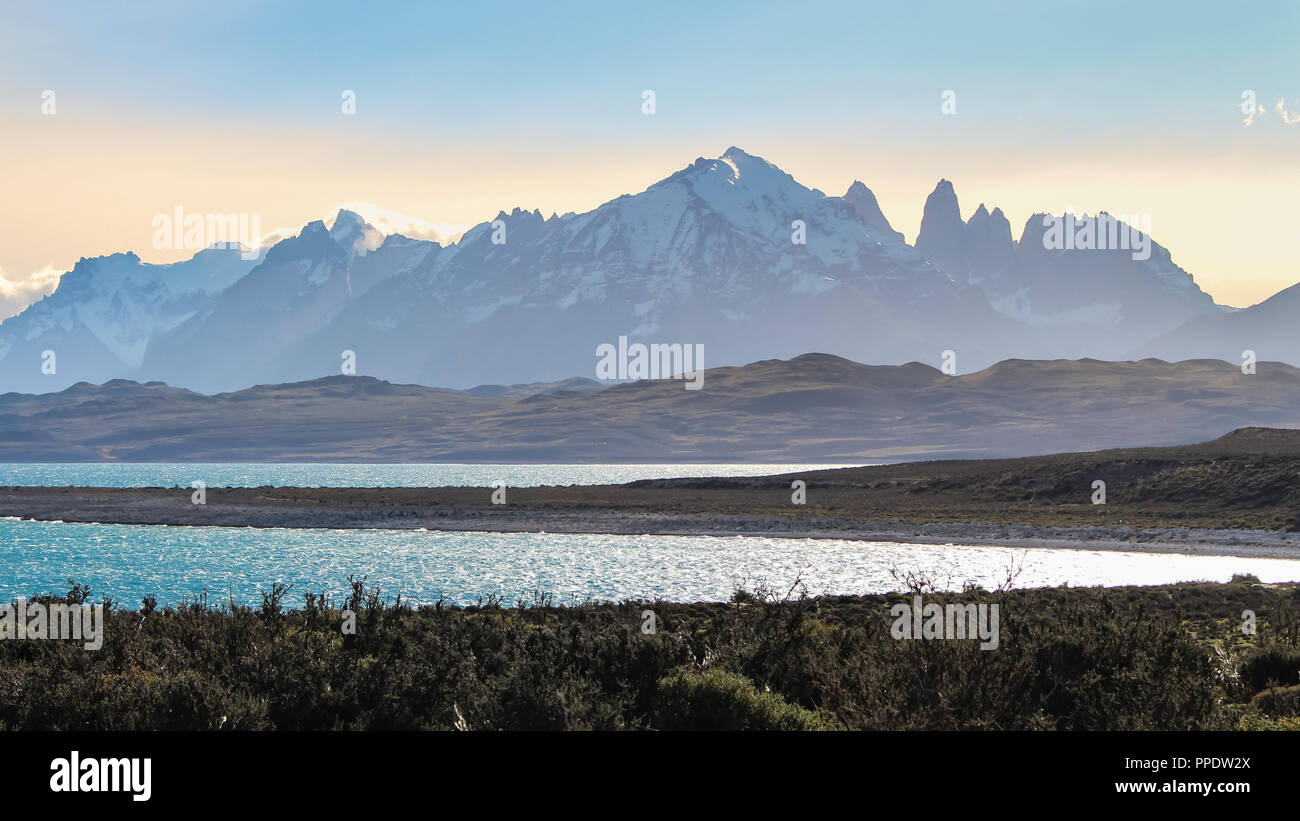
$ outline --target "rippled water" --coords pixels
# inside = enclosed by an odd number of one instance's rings
[[[543,485],[574,485],[615,484],[655,478],[764,475],[842,467],[848,465],[828,464],[606,464],[474,465],[466,464],[320,464],[206,463],[184,464],[156,463],[84,463],[46,464],[0,463],[0,486],[175,487],[190,487],[193,481],[202,481],[209,487],[291,486],[296,487],[419,487],[460,486],[487,487],[502,479],[511,487],[531,487]]]
[[[349,573],[419,604],[445,598],[465,605],[490,594],[505,595],[507,604],[536,590],[552,594],[557,603],[588,599],[613,600],[636,598],[699,601],[728,599],[737,586],[764,583],[783,592],[800,576],[811,594],[860,594],[898,589],[890,568],[925,572],[955,589],[970,580],[991,588],[1004,579],[1013,561],[1022,568],[1016,586],[1153,584],[1192,580],[1226,580],[1234,573],[1254,573],[1266,582],[1300,580],[1300,561],[1073,550],[1021,549],[803,539],[562,534],[515,534],[366,530],[309,530],[81,524],[0,520],[0,599],[66,590],[69,577],[132,607],[147,593],[167,604],[194,597],[206,588],[211,597],[255,604],[273,582],[293,584],[293,606],[299,606],[304,591],[343,593]]]

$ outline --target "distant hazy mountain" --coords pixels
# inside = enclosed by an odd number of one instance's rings
[[[1262,302],[1236,312],[1198,317],[1167,333],[1139,346],[1132,351],[1133,356],[1155,356],[1171,360],[1198,358],[1217,358],[1241,364],[1243,351],[1254,351],[1258,360],[1295,361],[1300,355],[1300,285],[1294,285]]]
[[[1136,345],[1198,317],[1221,316],[1231,310],[1215,304],[1186,271],[1174,264],[1167,249],[1152,241],[1136,260],[1132,248],[1055,249],[1044,246],[1049,221],[1066,219],[1035,213],[1025,224],[1019,242],[1013,240],[1010,223],[998,207],[989,213],[982,202],[968,221],[962,221],[953,185],[943,179],[927,200],[916,248],[924,257],[961,282],[979,286],[1000,313],[1044,330],[1072,355],[1116,359],[1123,357]],[[1128,224],[1118,220],[1115,232],[1130,230]]]
[[[1023,335],[989,307],[983,296],[928,264],[881,220],[841,198],[808,189],[771,164],[733,148],[717,159],[703,159],[638,194],[620,197],[588,213],[549,217],[517,209],[469,230],[459,242],[353,300],[315,334],[279,354],[274,371],[284,378],[330,371],[305,370],[302,363],[325,352],[336,359],[342,349],[356,350],[362,372],[396,380],[450,385],[559,379],[594,372],[596,347],[627,335],[630,341],[704,344],[707,366],[827,349],[873,361],[895,362],[924,357],[937,361],[945,347],[959,350],[974,363],[991,359]],[[1000,335],[1008,341],[988,344]]]
[[[721,158],[701,160],[638,194],[620,197],[588,213],[549,217],[515,208],[471,229],[450,247],[396,238],[361,246],[339,237],[373,231],[345,211],[328,232],[320,222],[274,247],[263,264],[193,317],[151,343],[140,374],[208,392],[337,373],[345,350],[355,353],[358,372],[399,381],[454,385],[548,381],[594,373],[597,347],[626,335],[631,342],[704,345],[706,366],[788,356],[819,348],[882,363],[924,359],[938,363],[945,348],[959,351],[958,368],[970,368],[1009,353],[1036,354],[1033,328],[998,315],[980,292],[928,264],[892,229],[865,185],[856,184],[843,199],[809,189],[761,158],[732,147]]]
[[[226,390],[258,383],[340,372],[342,350],[298,345],[331,323],[346,307],[386,280],[409,270],[440,250],[438,244],[394,235],[385,238],[352,211],[342,210],[328,229],[321,220],[308,224],[299,235],[283,240],[270,249],[261,264],[179,325],[155,337],[148,347],[141,370],[142,375],[201,390]]]
[[[1011,456],[1128,446],[1181,444],[1207,440],[1244,426],[1300,427],[1300,369],[1267,362],[1252,376],[1225,362],[1006,361],[976,373],[950,377],[927,365],[870,366],[823,354],[807,354],[787,361],[773,360],[707,370],[704,390],[686,391],[678,380],[638,381],[592,391],[589,383],[537,386],[539,390],[452,390],[393,384],[362,376],[339,376],[210,396],[162,385],[118,381],[101,386],[79,385],[51,395],[0,394],[0,461],[477,461],[481,462],[830,461],[887,461],[946,456]]]
[[[702,159],[637,194],[621,196],[587,213],[545,216],[517,208],[473,228],[449,246],[381,233],[350,211],[341,211],[329,227],[319,220],[272,247],[255,267],[230,253],[206,252],[174,266],[145,266],[132,254],[82,261],[50,297],[0,325],[0,390],[54,391],[80,379],[97,382],[123,376],[212,392],[340,374],[345,355],[361,373],[394,381],[455,386],[532,384],[595,375],[596,347],[627,336],[629,343],[702,344],[707,368],[820,350],[882,365],[916,361],[938,365],[945,350],[955,351],[957,371],[968,372],[1007,358],[1117,358],[1188,321],[1226,313],[1154,242],[1147,260],[1122,251],[1044,249],[1042,214],[1030,219],[1017,242],[1002,211],[981,206],[963,222],[953,186],[942,180],[929,199],[915,249],[892,227],[869,188],[856,181],[841,198],[805,187],[769,162],[733,147],[716,159]],[[42,350],[58,354],[57,376],[40,373]],[[1300,361],[1295,348],[1271,356]]]
[[[520,398],[555,393],[563,391],[592,392],[608,387],[608,384],[582,377],[574,377],[569,379],[546,383],[538,383],[518,384],[506,386],[493,384],[476,386],[467,390],[469,394],[477,396],[506,397],[506,396]]]
[[[188,261],[164,265],[144,264],[134,252],[81,260],[60,281],[56,291],[0,325],[0,389],[40,391],[58,390],[81,380],[101,382],[111,378],[138,375],[149,341],[202,311],[216,295],[248,273],[257,261],[244,260],[236,248],[214,248],[201,251]],[[42,372],[46,351],[53,351],[52,373]]]
[[[853,207],[860,220],[870,228],[899,242],[903,242],[904,238],[901,233],[894,230],[883,213],[873,193],[861,181],[854,181],[842,198]]]

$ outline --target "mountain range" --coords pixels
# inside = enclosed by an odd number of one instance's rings
[[[703,344],[706,367],[788,358],[814,350],[874,364],[944,363],[944,351],[954,351],[957,372],[969,373],[1006,359],[1240,358],[1242,349],[1255,349],[1260,359],[1300,362],[1290,291],[1242,312],[1219,305],[1153,240],[1145,260],[1123,250],[1046,249],[1044,213],[1030,217],[1016,240],[1004,213],[981,205],[963,221],[954,187],[944,179],[929,197],[915,247],[892,228],[870,189],[857,181],[840,197],[803,186],[773,164],[733,147],[714,159],[702,158],[637,194],[620,196],[587,213],[549,216],[515,207],[446,244],[381,233],[352,211],[340,211],[329,226],[317,220],[248,261],[235,250],[209,248],[186,262],[152,266],[131,253],[81,260],[52,294],[0,324],[0,390],[49,393],[79,382],[128,378],[211,393],[336,375],[350,356],[358,373],[390,381],[466,388],[486,383],[523,384],[595,375],[596,348],[624,336],[634,343]],[[42,370],[47,350],[57,355],[57,368]]]
[[[674,380],[645,380],[607,385],[588,380],[456,390],[397,384],[364,376],[334,376],[290,384],[266,385],[211,396],[162,384],[115,380],[102,385],[78,384],[55,394],[0,394],[0,462],[105,461],[219,462],[256,461],[418,462],[880,462],[930,458],[976,458],[1198,442],[1247,426],[1300,428],[1300,369],[1281,363],[1261,363],[1253,375],[1218,360],[1109,362],[1095,360],[1005,361],[975,373],[951,376],[925,364],[869,366],[824,354],[707,369],[702,390],[686,391]]]

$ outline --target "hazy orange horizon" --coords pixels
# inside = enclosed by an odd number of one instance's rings
[[[0,313],[6,313],[83,257],[132,250],[148,261],[168,262],[191,254],[152,248],[152,218],[180,206],[190,213],[258,213],[263,230],[297,229],[347,203],[362,203],[428,223],[468,227],[518,206],[547,213],[588,210],[736,145],[777,165],[806,185],[838,196],[856,179],[873,189],[893,226],[914,242],[925,198],[941,177],[953,181],[965,217],[980,203],[1004,209],[1017,236],[1031,213],[1066,211],[1150,215],[1152,237],[1220,303],[1251,305],[1300,280],[1297,188],[1300,184],[1300,52],[1293,48],[1300,7],[1275,3],[1267,26],[1248,14],[1205,20],[1122,4],[1125,26],[1078,20],[1064,10],[994,19],[965,4],[947,3],[941,28],[912,8],[866,9],[846,3],[819,4],[815,10],[747,5],[727,18],[731,39],[722,44],[692,5],[668,3],[646,19],[520,7],[487,23],[472,7],[408,8],[393,16],[304,13],[291,3],[174,6],[86,6],[71,16],[43,4],[14,8],[0,37],[0,104],[6,150],[0,152]],[[657,94],[653,117],[642,109],[645,89]],[[1243,115],[1244,95],[1258,101],[1257,114]],[[789,58],[816,48],[816,63]],[[355,112],[341,110],[351,92]],[[955,108],[940,109],[950,91]]]
[[[10,282],[46,268],[65,272],[80,258],[131,250],[149,262],[170,262],[191,257],[194,251],[153,248],[153,217],[179,206],[189,213],[258,213],[264,233],[281,228],[295,232],[312,219],[329,219],[340,205],[363,203],[420,221],[464,229],[517,207],[549,213],[583,212],[623,194],[635,193],[703,156],[718,156],[730,143],[714,138],[693,145],[624,154],[589,154],[557,147],[536,149],[531,155],[488,146],[458,151],[424,151],[400,138],[365,139],[345,135],[329,145],[300,145],[294,134],[206,135],[193,129],[162,133],[136,125],[105,134],[79,129],[43,133],[40,124],[10,134],[12,149],[3,171],[17,195],[0,202],[4,275]],[[1294,181],[1268,171],[1275,158],[1247,157],[1144,157],[1137,163],[1099,167],[1086,154],[1045,159],[1029,168],[1010,160],[944,164],[916,148],[895,147],[887,163],[878,151],[847,145],[821,145],[814,151],[776,142],[770,149],[731,141],[779,166],[804,184],[838,196],[856,179],[872,189],[893,226],[914,242],[925,199],[941,177],[952,180],[966,218],[981,203],[1004,210],[1016,239],[1031,213],[1049,211],[1151,215],[1153,237],[1219,302],[1243,308],[1299,281],[1300,227],[1294,222],[1295,181],[1300,181],[1300,165],[1293,169]],[[1256,178],[1242,204],[1242,178]]]

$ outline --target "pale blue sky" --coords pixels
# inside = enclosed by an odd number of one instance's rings
[[[639,136],[643,125],[619,103],[629,87],[654,88],[678,128],[692,128],[702,119],[751,124],[794,119],[804,123],[897,122],[930,114],[935,89],[955,88],[971,97],[962,114],[994,130],[1041,118],[1044,135],[1071,136],[1142,124],[1167,134],[1189,129],[1232,130],[1217,113],[1245,88],[1280,94],[1300,92],[1300,4],[1291,1],[1252,3],[1248,12],[1220,2],[1103,2],[1051,4],[1041,2],[773,3],[465,3],[247,2],[197,3],[169,2],[15,4],[5,11],[7,33],[0,36],[6,97],[21,96],[25,86],[66,87],[99,105],[115,105],[153,118],[163,106],[175,115],[310,118],[337,88],[355,88],[375,115],[403,123],[471,130],[532,120],[561,129]]]
[[[0,212],[0,275],[15,279],[46,265],[62,268],[81,255],[138,247],[152,213],[203,195],[223,209],[260,210],[275,224],[300,225],[344,201],[367,202],[441,224],[472,224],[514,204],[549,211],[581,210],[645,186],[702,155],[715,156],[732,144],[768,158],[807,184],[840,194],[854,178],[871,185],[895,225],[913,240],[924,197],[941,175],[954,181],[966,215],[981,201],[1004,207],[1017,229],[1034,210],[1093,209],[1153,214],[1153,234],[1215,295],[1236,304],[1254,301],[1299,279],[1300,230],[1280,217],[1300,183],[1300,125],[1284,126],[1277,115],[1243,129],[1239,95],[1251,88],[1263,105],[1300,109],[1300,3],[1116,2],[1065,4],[1035,2],[528,3],[168,2],[9,3],[0,37],[0,125],[14,137],[0,165],[16,189]],[[38,99],[43,89],[58,90],[59,114],[41,120]],[[939,95],[946,88],[957,92],[957,116],[941,116]],[[339,118],[343,89],[357,92],[357,117]],[[60,215],[81,227],[82,248],[66,227],[41,228]],[[639,111],[643,88],[658,95],[654,118]],[[1199,209],[1230,212],[1228,225]]]

